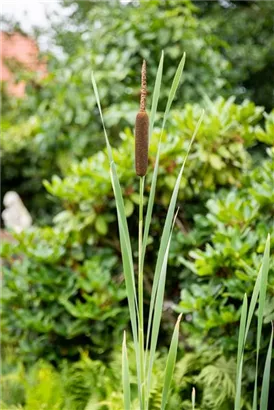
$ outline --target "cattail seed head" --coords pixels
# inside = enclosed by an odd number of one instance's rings
[[[149,122],[149,118],[145,110],[146,108],[146,93],[147,95],[146,86],[146,64],[145,59],[143,62],[141,76],[141,88],[140,105],[140,109],[136,117],[135,130],[135,162],[136,174],[139,176],[145,176],[147,171],[148,161],[148,138]]]
[[[135,132],[135,162],[136,174],[139,176],[145,176],[147,171],[148,161],[148,140],[149,118],[145,111],[140,111],[137,115],[136,119]]]

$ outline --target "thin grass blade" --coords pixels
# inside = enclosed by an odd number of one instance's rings
[[[169,112],[177,90],[181,79],[184,66],[185,62],[185,52],[182,58],[176,71],[170,91],[164,115],[161,132],[160,138],[157,151],[151,186],[146,215],[145,222],[143,240],[143,246],[141,263],[143,268],[144,264],[145,252],[147,244],[149,231],[151,222],[153,207],[155,196],[159,164],[160,153],[161,149],[161,141],[162,135]],[[158,95],[160,91],[163,67],[164,55],[162,52],[162,54],[158,69],[156,79],[154,90],[155,90],[155,100],[153,94],[152,111],[150,122],[150,137],[153,131],[154,121],[156,112],[156,108],[158,104]],[[155,106],[155,114],[153,114],[154,108]]]
[[[270,383],[270,379],[271,361],[272,352],[273,338],[273,322],[272,324],[272,328],[270,340],[268,349],[266,359],[264,370],[262,385],[261,397],[260,402],[260,410],[267,410],[268,406],[269,387]]]
[[[196,136],[203,118],[204,113],[203,111],[197,124],[191,140],[189,144],[188,149],[181,168],[174,187],[167,214],[164,226],[160,244],[160,248],[158,254],[155,271],[152,289],[151,296],[149,312],[148,324],[146,349],[148,350],[148,346],[152,321],[152,317],[154,309],[157,289],[158,287],[161,270],[169,238],[172,222],[173,217],[177,199],[180,186],[180,183],[186,162],[192,146],[194,140]]]
[[[126,288],[129,310],[132,330],[133,336],[134,347],[136,358],[137,375],[138,383],[139,397],[141,394],[141,386],[140,377],[141,373],[140,364],[140,359],[138,343],[138,333],[137,329],[139,320],[138,319],[138,308],[136,298],[136,291],[132,272],[133,272],[132,256],[131,249],[130,245],[126,239],[126,235],[123,224],[121,218],[120,209],[121,208],[117,206],[118,225],[119,229],[121,248],[123,266]],[[113,189],[117,190],[118,179],[114,179],[111,171],[111,177]],[[115,203],[118,204],[118,198]]]
[[[126,410],[130,410],[130,402],[131,404],[130,395],[130,387],[129,368],[128,357],[127,353],[126,338],[126,332],[124,332],[123,342],[122,347],[122,380],[123,384],[124,404],[124,409]]]
[[[240,410],[241,406],[241,383],[242,377],[243,359],[244,353],[245,335],[245,331],[247,319],[247,295],[245,294],[244,296],[241,314],[239,333],[238,341],[238,345],[236,375],[236,392],[234,406],[234,410]]]
[[[163,262],[160,275],[159,285],[157,291],[155,307],[155,313],[153,319],[152,329],[151,336],[151,344],[149,356],[149,363],[147,377],[147,389],[149,394],[153,366],[154,362],[157,344],[160,327],[164,297],[166,279],[167,265],[172,233],[177,215],[178,213],[178,209],[173,221],[172,229],[170,233],[169,240],[166,248]]]
[[[249,310],[248,315],[246,329],[245,338],[245,342],[246,340],[250,326],[252,318],[254,314],[255,309],[257,300],[260,292],[262,276],[264,271],[264,276],[266,273],[266,267],[268,267],[269,263],[269,258],[270,240],[270,236],[268,235],[265,248],[262,264],[257,277],[252,294]]]
[[[119,234],[120,232],[121,244],[123,241],[122,252],[122,256],[125,263],[126,268],[124,272],[126,280],[128,284],[129,293],[134,295],[134,302],[137,309],[137,302],[136,289],[134,283],[134,272],[133,263],[132,252],[128,228],[127,221],[122,193],[117,173],[115,164],[113,160],[112,152],[108,137],[105,126],[102,112],[101,108],[100,99],[96,82],[93,72],[92,71],[91,78],[93,87],[98,108],[100,115],[107,147],[108,154],[110,165],[111,180],[115,198],[118,218]],[[136,311],[134,315],[132,315],[133,325],[135,327],[133,322],[136,320]],[[135,320],[133,318],[135,315]]]
[[[119,232],[120,239],[124,274],[130,315],[134,343],[136,356],[137,370],[138,375],[140,375],[140,363],[138,345],[137,321],[138,317],[138,306],[137,299],[134,276],[134,272],[132,252],[129,234],[127,221],[122,193],[117,173],[115,164],[113,160],[112,152],[105,126],[101,108],[100,99],[94,75],[92,71],[91,78],[93,87],[98,108],[100,115],[104,133],[110,165],[110,172],[112,185],[115,198],[117,212]],[[139,384],[139,395],[141,387]],[[140,380],[139,376],[137,380]]]
[[[155,83],[152,100],[152,104],[150,113],[149,132],[149,139],[150,141],[151,137],[153,131],[158,104],[160,93],[160,89],[161,85],[163,68],[164,58],[164,51],[162,51],[160,60],[159,65],[157,71]]]
[[[111,148],[111,145],[110,145],[106,130],[103,117],[102,112],[101,106],[100,99],[96,82],[95,77],[93,71],[91,73],[91,78],[92,84],[94,91],[95,96],[100,116],[105,138],[107,149],[109,160],[110,164],[113,160],[112,152]]]
[[[268,236],[265,247],[261,270],[260,281],[259,301],[258,312],[257,337],[256,358],[256,364],[255,379],[253,399],[253,404],[252,409],[255,410],[257,409],[258,397],[258,373],[259,355],[261,339],[262,328],[263,320],[263,316],[265,303],[267,287],[268,277],[269,265],[270,243],[270,234]]]
[[[178,346],[179,331],[179,327],[182,315],[183,314],[180,314],[177,320],[173,334],[170,347],[169,352],[167,359],[166,370],[165,368],[164,385],[162,395],[161,410],[165,410],[166,405],[167,403],[169,391],[173,376],[176,359]]]
[[[163,124],[162,128],[164,129],[170,110],[173,101],[180,83],[182,74],[184,67],[186,58],[186,54],[184,53],[176,71],[172,84],[169,94],[168,100],[165,111],[164,115]]]

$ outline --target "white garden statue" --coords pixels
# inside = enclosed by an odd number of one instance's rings
[[[19,195],[14,191],[9,191],[4,195],[3,202],[5,208],[2,213],[2,218],[4,222],[6,228],[10,229],[18,233],[19,233],[26,229],[30,227],[32,223],[32,219],[30,214],[24,205]]]

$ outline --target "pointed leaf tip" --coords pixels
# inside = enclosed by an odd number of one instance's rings
[[[176,324],[176,326],[179,326],[180,323],[182,318],[182,313],[180,313],[180,315],[178,317]]]

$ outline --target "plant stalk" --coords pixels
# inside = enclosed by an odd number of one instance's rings
[[[145,410],[145,398],[146,394],[145,389],[145,369],[144,346],[144,324],[143,301],[143,267],[142,258],[143,236],[143,205],[144,189],[144,185],[145,177],[141,176],[140,179],[140,191],[139,214],[139,221],[138,244],[138,295],[139,319],[139,347],[140,357],[141,395],[141,402],[140,404],[141,410]]]

